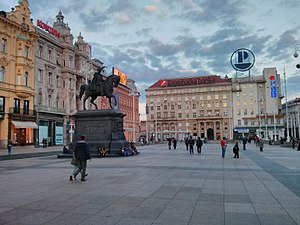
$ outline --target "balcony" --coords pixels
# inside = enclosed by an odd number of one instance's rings
[[[9,114],[20,115],[26,115],[31,116],[35,115],[35,114],[34,110],[32,110],[21,108],[10,107],[9,110]]]

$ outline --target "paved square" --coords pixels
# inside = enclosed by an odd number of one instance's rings
[[[0,225],[5,224],[21,225],[44,224],[86,225],[90,224],[117,225],[197,225],[293,225],[300,224],[300,152],[287,148],[282,148],[278,146],[266,146],[264,152],[260,152],[253,144],[248,145],[246,151],[240,150],[240,159],[234,159],[231,150],[233,146],[229,144],[226,158],[222,159],[219,143],[204,144],[202,154],[191,155],[185,149],[184,145],[180,142],[177,150],[168,150],[167,143],[139,147],[141,154],[137,156],[114,158],[94,158],[88,163],[87,174],[87,182],[75,181],[70,182],[68,178],[73,168],[70,164],[70,159],[58,159],[55,155],[0,161]]]

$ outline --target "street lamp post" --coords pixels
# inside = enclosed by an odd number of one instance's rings
[[[286,141],[288,142],[290,141],[289,126],[289,116],[288,109],[287,94],[286,80],[286,76],[285,69],[284,70],[284,77],[285,91],[286,107],[286,114],[287,130],[287,137]]]

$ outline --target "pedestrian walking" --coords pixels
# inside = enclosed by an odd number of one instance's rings
[[[76,158],[75,156],[75,152],[73,152],[72,160],[71,161],[72,166],[73,164],[73,169],[69,179],[71,181],[76,180],[77,172],[77,171],[79,168],[79,162]]]
[[[42,144],[43,148],[46,148],[47,146],[47,139],[45,138],[42,139]]]
[[[187,137],[185,139],[186,150],[188,151],[189,141]]]
[[[174,151],[177,147],[177,140],[175,138],[173,141],[173,145]]]
[[[11,140],[9,140],[7,146],[8,154],[9,158],[11,156],[12,144]]]
[[[203,143],[200,137],[199,136],[196,142],[197,150],[197,152],[201,154],[202,150],[202,147]]]
[[[191,135],[190,137],[189,144],[190,150],[190,154],[194,154],[194,148],[193,150],[195,142],[194,141]]]
[[[74,175],[76,177],[80,172],[81,174],[81,181],[86,181],[85,177],[87,176],[86,172],[87,164],[87,160],[90,159],[91,159],[89,150],[89,146],[88,144],[85,140],[85,136],[81,136],[79,141],[76,144],[74,152],[75,156],[75,158],[79,161],[78,166],[78,168]]]
[[[248,140],[246,136],[245,136],[242,141],[243,143],[243,150],[246,150],[246,145]]]
[[[172,142],[171,138],[168,138],[168,145],[170,151],[171,149]]]
[[[264,146],[263,141],[264,140],[260,139],[259,144],[260,152],[263,152],[263,148]]]
[[[227,148],[226,139],[224,136],[223,138],[220,142],[222,153],[222,158],[225,158],[226,148]]]
[[[234,158],[239,158],[239,150],[238,141],[236,141],[234,147],[233,148]]]

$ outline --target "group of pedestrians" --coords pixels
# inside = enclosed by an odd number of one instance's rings
[[[173,149],[175,150],[177,147],[177,140],[174,138],[169,138],[168,141],[168,146],[170,151],[171,149],[172,143],[173,145]]]
[[[186,150],[190,152],[190,154],[194,154],[194,148],[195,142],[191,135],[189,139],[187,137],[185,140]],[[202,150],[203,142],[199,136],[196,141],[197,153],[201,154]]]

